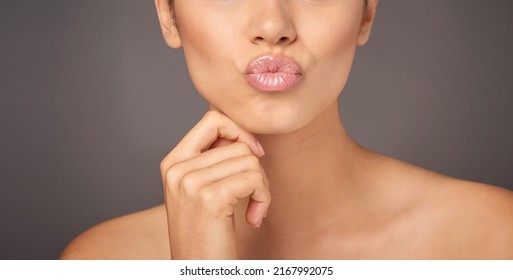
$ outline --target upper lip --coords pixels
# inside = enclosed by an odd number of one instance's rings
[[[249,74],[274,73],[282,73],[296,75],[301,74],[302,71],[300,66],[293,60],[285,56],[281,55],[262,55],[254,60],[247,66],[246,73]]]

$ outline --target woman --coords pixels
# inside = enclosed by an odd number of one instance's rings
[[[513,259],[513,193],[501,188],[449,178],[370,151],[354,142],[346,133],[340,121],[337,100],[347,80],[356,49],[368,41],[378,0],[264,0],[155,0],[165,41],[171,48],[183,48],[192,81],[211,108],[200,121],[163,160],[161,166],[165,204],[100,224],[80,235],[66,248],[61,257],[68,259],[398,259]]]

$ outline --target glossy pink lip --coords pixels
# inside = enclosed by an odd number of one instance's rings
[[[264,91],[283,91],[291,88],[297,85],[302,79],[301,68],[295,61],[283,56],[276,56],[266,55],[257,58],[249,64],[246,70],[246,79],[250,85],[259,90]]]

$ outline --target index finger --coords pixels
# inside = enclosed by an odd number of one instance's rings
[[[208,150],[219,138],[229,140],[235,142],[242,142],[248,145],[253,153],[257,156],[263,156],[264,152],[258,140],[250,133],[241,128],[225,115],[217,111],[212,110],[207,112],[204,116],[182,139],[177,145],[168,155],[165,160],[169,159],[169,164],[170,166],[174,164],[194,157]]]

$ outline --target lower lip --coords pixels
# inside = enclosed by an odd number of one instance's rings
[[[298,74],[293,74],[281,72],[271,73],[270,71],[265,73],[249,74],[246,75],[246,79],[249,83],[252,86],[258,90],[263,91],[282,91],[287,90],[296,86],[302,79],[302,75]]]

